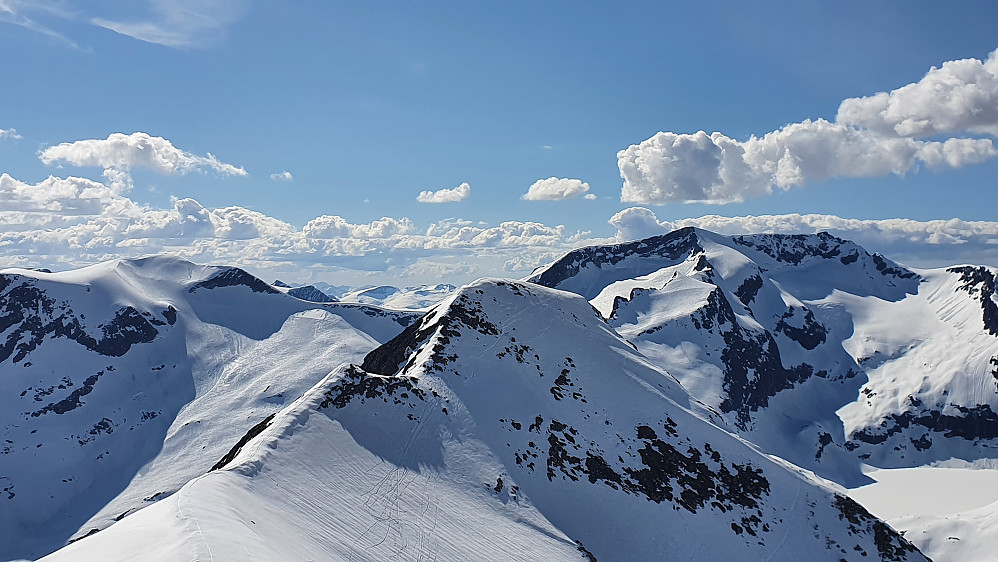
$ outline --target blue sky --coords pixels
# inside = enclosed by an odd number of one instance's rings
[[[6,85],[0,93],[0,170],[11,178],[0,193],[1,265],[76,265],[119,255],[168,250],[202,261],[229,261],[303,280],[424,282],[444,276],[460,281],[483,274],[519,275],[571,246],[651,233],[703,216],[825,214],[826,220],[770,220],[771,229],[835,228],[874,249],[892,250],[916,265],[932,265],[953,249],[955,260],[996,263],[993,194],[998,165],[991,142],[998,128],[998,96],[935,103],[915,96],[897,100],[906,122],[886,122],[864,101],[837,121],[844,100],[895,90],[927,79],[930,68],[961,59],[987,60],[998,45],[998,5],[988,2],[699,3],[683,7],[660,2],[584,3],[388,3],[152,1],[128,3],[0,0],[0,41]],[[107,186],[96,211],[70,213],[87,190],[44,181],[51,175],[59,181],[78,176]],[[157,146],[183,163],[148,165],[132,153],[139,132],[147,135],[146,154]],[[722,180],[711,157],[748,153]],[[465,182],[469,187],[440,198],[460,201],[418,203],[420,192],[456,189]],[[937,246],[921,264],[916,242],[931,240]],[[989,223],[943,227],[927,221],[955,219]],[[876,232],[896,227],[905,233],[878,241]],[[128,181],[116,184],[105,168],[128,174]],[[868,220],[849,230],[834,218]],[[552,177],[576,182],[550,182],[526,193],[533,183]],[[909,218],[902,227],[868,221]],[[896,132],[914,120],[926,126]],[[723,137],[693,137],[700,130]],[[732,232],[749,226],[727,222]]]

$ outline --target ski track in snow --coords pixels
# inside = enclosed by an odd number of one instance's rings
[[[633,487],[624,492],[599,481],[611,482],[614,475],[621,486],[622,473],[609,454],[610,463],[598,456],[590,457],[605,464],[603,475],[588,472],[582,458],[587,451],[562,443],[567,451],[562,461],[576,462],[578,468],[562,465],[561,473],[554,472],[561,480],[552,479],[551,474],[533,473],[533,461],[530,469],[518,468],[505,456],[491,424],[496,420],[482,417],[486,413],[519,419],[520,422],[509,421],[509,426],[519,432],[523,416],[536,415],[552,427],[556,424],[566,427],[575,435],[571,417],[579,413],[572,402],[553,403],[543,388],[537,396],[525,394],[518,378],[517,364],[508,369],[509,377],[492,381],[488,375],[504,368],[501,359],[492,356],[501,344],[522,333],[526,337],[515,344],[537,349],[530,353],[537,358],[537,369],[547,370],[557,348],[560,355],[570,353],[581,365],[577,371],[573,361],[572,380],[581,385],[598,372],[605,382],[611,375],[619,378],[611,380],[609,390],[595,395],[594,404],[602,400],[615,405],[623,397],[621,413],[605,411],[607,427],[618,420],[631,423],[628,416],[635,412],[649,416],[660,416],[665,408],[683,427],[685,441],[697,440],[702,430],[710,433],[712,442],[725,458],[725,462],[738,460],[747,466],[751,466],[755,453],[742,451],[741,445],[728,444],[727,437],[721,437],[715,427],[702,420],[705,426],[694,424],[698,414],[670,409],[679,393],[653,387],[650,377],[656,373],[669,375],[670,359],[665,356],[645,358],[640,352],[617,358],[622,345],[630,344],[633,349],[635,340],[628,341],[619,334],[631,335],[612,319],[605,322],[587,316],[583,322],[583,309],[588,313],[590,307],[580,298],[538,286],[527,286],[523,294],[493,281],[475,283],[487,292],[479,299],[469,289],[463,296],[482,301],[477,303],[483,315],[499,326],[499,336],[467,332],[463,326],[460,330],[465,333],[445,338],[437,333],[420,343],[409,357],[412,358],[430,348],[427,342],[439,343],[453,353],[452,373],[437,374],[441,365],[433,365],[429,358],[417,364],[413,360],[403,374],[416,380],[432,381],[441,391],[451,393],[452,408],[467,415],[466,420],[479,420],[479,426],[472,421],[456,430],[447,446],[463,448],[459,454],[448,450],[448,463],[436,464],[436,457],[428,456],[422,447],[438,435],[450,432],[454,426],[441,425],[434,409],[442,405],[428,400],[421,407],[408,404],[395,408],[388,398],[382,411],[380,398],[371,398],[371,393],[366,408],[353,404],[350,409],[328,411],[327,425],[331,419],[340,435],[307,435],[302,441],[289,440],[277,443],[289,436],[273,436],[274,441],[263,445],[275,450],[266,453],[271,456],[251,476],[236,471],[235,464],[218,472],[197,475],[183,486],[157,488],[176,491],[176,513],[184,523],[183,546],[200,545],[195,548],[200,554],[201,544],[209,560],[213,560],[213,545],[223,560],[238,550],[240,532],[256,540],[273,540],[273,535],[268,538],[262,527],[251,528],[238,525],[247,523],[241,517],[255,512],[240,510],[242,507],[268,508],[278,507],[299,528],[285,527],[294,534],[304,525],[309,527],[303,530],[315,533],[314,537],[304,537],[294,545],[282,545],[277,541],[261,544],[260,556],[290,556],[307,552],[313,557],[317,552],[351,560],[433,560],[452,557],[454,552],[487,546],[491,549],[504,544],[515,545],[514,551],[495,551],[490,554],[511,556],[515,552],[524,553],[524,544],[530,541],[529,548],[544,544],[545,540],[568,546],[573,555],[575,546],[568,537],[569,528],[574,536],[580,536],[603,559],[608,557],[600,548],[634,549],[633,544],[647,545],[667,544],[688,550],[698,534],[715,533],[710,545],[692,545],[694,550],[682,552],[723,552],[730,558],[732,553],[744,552],[737,549],[757,547],[741,530],[735,531],[740,538],[733,539],[725,526],[730,522],[716,512],[705,509],[700,513],[687,507],[699,517],[693,518],[678,507],[670,506],[679,514],[674,516],[667,510],[656,512],[658,499],[655,506],[643,503],[626,504],[630,496],[617,496],[615,493],[638,495]],[[924,294],[906,293],[893,301],[891,296],[905,289],[901,285],[895,285],[891,278],[897,275],[893,262],[887,263],[872,255],[853,257],[852,255],[837,257],[838,253],[827,256],[806,255],[805,269],[794,270],[774,255],[769,255],[778,267],[771,267],[771,277],[760,267],[760,287],[753,288],[749,297],[743,296],[744,272],[763,262],[745,257],[762,251],[752,246],[761,242],[729,244],[730,238],[723,242],[714,241],[711,251],[698,256],[692,253],[678,262],[661,269],[677,268],[698,257],[707,265],[690,269],[688,274],[677,271],[661,287],[650,282],[656,280],[652,274],[634,277],[646,256],[629,256],[624,264],[632,269],[631,278],[614,281],[623,289],[629,289],[632,297],[635,291],[630,289],[641,289],[640,297],[623,301],[621,306],[630,306],[634,317],[634,332],[638,327],[655,329],[636,333],[635,339],[643,334],[657,334],[646,341],[658,343],[656,338],[662,338],[660,345],[679,349],[667,338],[677,338],[674,327],[683,323],[684,334],[692,334],[688,343],[719,341],[723,319],[716,309],[711,311],[704,302],[692,302],[692,304],[679,300],[677,286],[670,286],[677,275],[686,275],[706,286],[713,285],[720,289],[719,295],[740,312],[740,298],[753,305],[755,312],[745,306],[746,312],[736,314],[735,325],[755,333],[756,331],[772,332],[779,347],[786,346],[781,357],[787,363],[803,361],[816,370],[834,364],[835,371],[829,368],[831,376],[826,380],[837,381],[846,367],[858,365],[862,373],[868,375],[870,383],[863,385],[866,395],[836,411],[837,421],[844,420],[846,442],[823,443],[817,457],[803,438],[791,442],[800,445],[798,457],[789,458],[789,462],[810,463],[802,465],[824,477],[836,480],[837,470],[846,473],[850,468],[843,468],[863,452],[871,451],[874,456],[871,462],[930,463],[937,456],[954,452],[957,459],[963,451],[980,450],[972,447],[988,448],[996,442],[984,437],[981,444],[957,437],[943,436],[942,430],[925,425],[927,416],[905,418],[904,425],[884,437],[889,445],[880,445],[884,431],[877,432],[881,420],[897,419],[900,414],[921,415],[931,407],[955,419],[955,406],[969,407],[992,404],[998,407],[990,370],[978,368],[994,355],[990,347],[984,348],[983,332],[978,335],[982,305],[970,290],[964,288],[954,292],[954,277],[944,270],[917,272],[916,285],[921,281]],[[339,318],[347,328],[355,328],[341,315],[321,307],[338,321],[329,319],[304,325],[308,330],[294,331],[300,319],[295,316],[306,308],[300,308],[286,317],[286,323],[275,333],[260,339],[255,335],[244,335],[238,328],[229,328],[225,321],[235,319],[238,322],[246,313],[239,307],[260,305],[260,317],[272,321],[276,316],[266,314],[281,314],[293,308],[290,301],[274,301],[285,297],[251,294],[247,287],[206,289],[195,297],[189,297],[183,290],[180,296],[194,300],[175,303],[181,311],[182,330],[202,330],[197,307],[206,304],[220,322],[216,331],[197,332],[202,348],[216,353],[216,356],[192,355],[191,361],[202,370],[198,372],[196,398],[211,395],[209,402],[212,409],[195,413],[190,408],[204,403],[188,402],[180,409],[184,420],[201,422],[183,433],[171,425],[169,436],[178,435],[177,439],[195,439],[197,448],[204,449],[201,445],[212,445],[220,439],[215,434],[205,430],[214,427],[236,427],[247,419],[259,419],[261,411],[272,412],[281,406],[261,406],[261,402],[273,397],[264,397],[270,386],[255,394],[264,372],[271,377],[264,380],[267,384],[277,379],[270,373],[279,371],[281,376],[298,361],[306,346],[299,350],[295,344],[284,359],[284,346],[312,338],[318,340],[331,337],[329,334],[339,328]],[[776,533],[761,535],[758,544],[762,549],[756,551],[756,559],[773,561],[800,555],[802,547],[822,550],[820,540],[812,544],[811,525],[814,524],[815,540],[820,524],[822,533],[833,533],[825,536],[825,540],[855,539],[870,548],[870,537],[859,538],[844,530],[843,516],[834,510],[836,488],[816,483],[818,480],[799,474],[793,480],[781,473],[781,469],[765,467],[766,475],[774,484],[770,505],[782,516],[779,523],[770,521],[774,526],[783,525],[782,537],[777,538]],[[810,407],[814,396],[822,393],[815,390],[824,374],[801,381],[788,381],[789,386],[773,390],[771,395],[761,395],[745,415],[752,416],[755,433],[740,433],[751,442],[769,437],[771,442],[757,441],[759,449],[775,454],[790,454],[792,450],[774,450],[773,442],[789,439],[780,431],[800,421],[801,436],[804,428],[814,427],[814,413]],[[667,521],[673,538],[660,539],[628,536],[621,542],[618,537],[596,537],[613,525],[599,521],[592,527],[593,517],[614,517],[626,521],[628,515],[643,513],[661,515],[662,521]],[[498,469],[504,484],[524,486],[523,496],[526,500],[521,507],[507,488],[504,495],[492,494],[487,488],[484,495],[474,489],[479,485],[481,477],[495,478],[494,471]],[[817,329],[824,330],[820,342],[810,347],[802,341],[805,336],[816,337],[813,333],[795,337],[791,329],[799,332],[810,328],[812,320],[807,319],[803,327],[797,326],[802,320],[795,306],[815,315]],[[838,334],[843,331],[838,318],[822,310],[822,305],[839,305],[843,316],[852,324],[852,336],[841,339]],[[811,287],[812,274],[815,285],[824,296],[823,288],[834,286],[836,292],[841,288],[836,283],[845,283],[844,289],[821,298],[806,299],[801,292]],[[609,279],[621,276],[613,272],[614,263],[587,265],[585,271],[607,269],[595,272]],[[258,359],[277,350],[286,364],[276,361],[257,373]],[[724,375],[720,367],[709,371],[693,372],[695,365],[684,370],[684,374],[693,378]],[[431,318],[436,322],[448,314],[447,306],[436,308],[422,318],[433,328]],[[320,491],[310,481],[322,485],[324,477],[342,478],[337,481],[347,484]],[[302,443],[310,445],[335,444],[324,450],[324,459],[307,456],[314,452]],[[542,437],[536,437],[542,447],[529,446],[541,452],[540,465],[547,460],[548,470],[553,472],[550,455],[546,460]],[[714,319],[715,332],[700,327],[700,322],[686,320],[699,311],[706,327]],[[200,278],[193,270],[187,270],[182,290]],[[679,410],[689,410],[683,399],[690,398],[690,406],[702,397],[684,395],[679,401]],[[561,475],[575,471],[571,476],[581,476],[580,488],[568,488],[576,485]],[[523,411],[522,398],[538,399],[531,407],[536,406],[536,410]],[[139,284],[134,289],[150,300],[160,298],[152,289],[147,294]],[[364,345],[352,343],[348,352],[362,357],[367,351],[359,351]],[[916,320],[931,320],[948,331],[928,328]],[[776,319],[787,320],[783,335],[773,325]],[[613,356],[613,373],[604,374],[607,357]],[[656,527],[625,529],[643,535],[651,535],[648,530]],[[281,403],[289,405],[292,394],[281,395],[281,400],[266,404]],[[471,521],[490,521],[491,527],[473,527]],[[528,539],[511,539],[509,533],[512,528]],[[693,231],[693,235],[721,240],[723,237]],[[230,303],[226,300],[234,295],[233,316],[225,312]],[[336,505],[351,506],[348,513],[336,513]],[[853,437],[860,430],[870,429],[864,440]],[[905,446],[903,453],[891,453],[895,443]],[[979,352],[965,360],[967,350],[977,346]],[[957,357],[953,358],[936,352],[949,348]],[[582,421],[575,422],[584,437],[588,432]],[[610,512],[610,506],[628,506],[617,514]],[[718,422],[723,432],[736,431],[729,425]],[[652,404],[649,394],[669,401]],[[639,405],[660,409],[650,415],[651,410],[639,411]],[[289,386],[297,391],[309,392],[309,386]],[[717,407],[716,400],[704,406],[704,412]],[[232,520],[231,528],[219,523],[227,517]],[[384,435],[380,448],[370,443]],[[279,338],[267,343],[272,336],[283,332],[284,339]],[[920,436],[930,444],[922,445],[913,439]],[[597,488],[587,487],[585,475],[591,475],[590,483]],[[603,454],[597,441],[591,443],[599,454]],[[311,373],[312,366],[299,369],[302,373]],[[341,451],[350,451],[350,456],[336,457]],[[790,485],[796,486],[793,498],[789,496]],[[689,304],[689,314],[677,306]],[[671,437],[661,436],[665,443],[672,445]],[[142,483],[146,486],[158,481],[150,478]],[[645,301],[651,301],[651,308],[641,309]],[[575,444],[569,433],[562,432],[570,443]],[[578,528],[587,528],[589,532],[579,535]],[[280,457],[293,451],[298,457]],[[217,510],[211,501],[218,501],[222,510]],[[542,425],[538,421],[537,434],[542,435]],[[822,501],[824,512],[814,507]],[[862,448],[856,453],[846,445]],[[259,498],[259,505],[245,498]],[[76,547],[85,547],[87,540],[81,541]],[[930,288],[939,294],[925,295]],[[383,416],[373,417],[371,408]],[[592,503],[594,497],[607,503]],[[312,427],[330,429],[320,423]],[[478,555],[488,555],[489,551],[477,551]],[[612,292],[596,296],[613,297]],[[721,523],[720,529],[707,527]],[[772,436],[761,435],[774,429]],[[779,275],[787,276],[781,285]],[[484,376],[475,380],[478,370]],[[550,439],[557,439],[549,428]],[[232,436],[223,431],[226,441]],[[985,305],[985,323],[989,309]],[[560,550],[550,549],[558,557]],[[503,426],[502,432],[514,430]],[[902,398],[909,393],[910,402]],[[725,339],[724,345],[735,346]],[[876,270],[869,264],[876,261]],[[800,401],[788,407],[792,400]],[[516,464],[521,464],[518,452]],[[721,515],[729,512],[720,508]],[[273,458],[280,461],[268,464]],[[228,475],[238,478],[229,481]],[[576,357],[576,349],[583,358]],[[906,444],[910,436],[912,446]],[[820,559],[823,552],[815,552]],[[800,244],[789,250],[800,249]],[[638,457],[628,452],[631,459]],[[94,399],[97,393],[83,403]],[[269,492],[263,486],[273,487]],[[412,416],[419,411],[418,419]],[[931,332],[930,337],[921,332]],[[247,541],[245,549],[253,542]],[[853,257],[852,261],[846,261],[847,257]],[[910,281],[910,277],[898,277]],[[491,336],[493,341],[485,345]],[[531,429],[520,435],[528,435]],[[475,511],[467,509],[474,505]],[[515,500],[517,505],[508,505]],[[305,544],[314,539],[314,544]]]
[[[194,510],[191,504],[191,497],[190,492],[207,474],[196,478],[188,485],[181,488],[178,492],[178,496],[177,506],[178,512],[181,516],[190,518],[195,524],[197,534],[207,551],[210,562],[214,560],[210,545],[205,537],[199,521],[194,513]],[[182,506],[184,498],[184,492],[187,492],[186,498],[187,502],[187,513],[185,514]]]
[[[791,533],[791,529],[788,527],[785,531],[780,542],[769,556],[767,557],[766,562],[771,562],[783,548],[787,541]],[[801,489],[803,484],[798,481],[794,499],[788,512],[787,517],[791,517],[797,512]]]

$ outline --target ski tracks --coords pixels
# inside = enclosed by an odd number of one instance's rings
[[[382,461],[377,467],[391,467],[367,493],[364,504],[374,520],[357,538],[357,547],[365,553],[362,557],[366,559],[373,558],[374,551],[384,547],[392,549],[392,554],[387,557],[381,556],[376,558],[402,561],[409,558],[410,546],[406,530],[415,535],[414,556],[413,561],[436,560],[435,547],[436,541],[431,538],[436,528],[439,511],[433,500],[429,489],[433,476],[411,471],[406,465],[412,464],[414,455],[413,446],[424,429],[423,419],[434,405],[427,403],[422,409],[415,428],[411,431],[395,462],[388,460]],[[421,510],[410,511],[403,496],[411,485],[422,479]],[[361,554],[355,550],[348,559],[356,560],[355,554]],[[406,516],[415,515],[413,522],[406,521]],[[366,539],[374,539],[373,543],[365,545]],[[385,527],[383,533],[378,531],[381,526]]]
[[[201,475],[193,480],[187,485],[183,486],[178,492],[177,506],[178,512],[182,518],[188,518],[194,522],[197,534],[207,551],[208,556],[208,560],[213,562],[213,555],[209,544],[204,536],[203,531],[191,505],[191,497],[190,490],[203,478],[208,475]],[[187,514],[184,513],[183,505],[185,498],[187,503]]]

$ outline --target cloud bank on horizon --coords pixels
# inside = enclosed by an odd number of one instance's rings
[[[739,202],[835,177],[876,177],[890,174],[903,175],[922,165],[932,168],[956,168],[994,158],[998,153],[992,140],[969,135],[998,136],[998,49],[984,59],[951,60],[931,69],[918,81],[892,91],[841,101],[835,122],[819,119],[793,123],[759,137],[739,141],[722,134],[661,132],[618,153],[618,165],[623,182],[621,202],[657,205],[680,202],[719,204]],[[929,140],[941,136],[950,136],[942,140]]]
[[[300,281],[332,280],[358,284],[389,279],[395,284],[437,282],[443,277],[459,283],[481,276],[522,276],[576,247],[617,242],[659,234],[688,225],[728,234],[766,232],[800,233],[827,230],[914,265],[943,265],[962,260],[998,266],[998,222],[883,220],[855,220],[826,215],[778,215],[754,217],[728,217],[710,216],[661,222],[650,209],[635,206],[616,213],[608,222],[617,229],[614,237],[604,237],[530,221],[504,221],[495,227],[462,219],[446,219],[420,228],[409,218],[384,217],[369,223],[352,223],[339,215],[319,215],[300,228],[277,218],[239,206],[208,209],[193,198],[172,198],[172,208],[156,209],[136,202],[111,179],[106,183],[78,177],[51,177],[32,185],[2,173],[0,179],[0,264],[6,266],[69,268],[115,258],[170,252],[198,262],[238,265],[264,276],[270,275]],[[46,157],[61,161],[123,169],[140,164],[165,175],[207,164],[164,140],[153,145],[167,149],[154,158],[146,154],[138,158],[128,150],[106,151],[108,144],[70,143]],[[95,146],[101,150],[81,150]]]

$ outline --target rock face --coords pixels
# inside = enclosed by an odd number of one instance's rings
[[[176,310],[169,306],[156,314],[146,311],[140,312],[131,306],[123,306],[114,311],[113,317],[97,325],[91,330],[85,327],[87,323],[74,313],[68,301],[59,302],[37,286],[37,279],[15,274],[0,275],[0,334],[7,335],[0,347],[0,363],[9,359],[16,364],[22,362],[48,337],[63,338],[76,342],[88,350],[104,356],[121,357],[135,344],[152,342],[159,333],[156,326],[172,325],[176,320]]]
[[[204,267],[165,257],[115,262],[73,273],[0,270],[0,557],[34,557],[94,532],[53,555],[53,559],[216,558],[380,560],[398,558],[634,559],[923,560],[915,548],[881,521],[800,466],[848,487],[867,482],[860,463],[885,468],[998,457],[998,307],[994,268],[970,266],[914,271],[830,234],[722,236],[695,228],[643,240],[573,251],[523,281],[485,279],[459,289],[437,286],[420,297],[444,300],[417,313],[298,297],[235,268]],[[378,287],[367,296],[387,300],[407,291]]]
[[[726,236],[689,228],[640,241],[573,251],[530,277],[533,282],[578,293],[590,300],[612,326],[651,359],[677,377],[698,398],[721,413],[729,427],[770,451],[848,486],[862,482],[857,461],[878,462],[885,466],[911,466],[955,456],[967,459],[994,457],[998,387],[998,304],[994,297],[995,275],[990,268],[969,266],[915,272],[830,234]]]
[[[354,360],[399,332],[419,315],[367,306],[307,303],[286,296],[241,269],[202,267],[167,256],[135,260],[124,260],[64,273],[22,270],[0,271],[0,559],[40,556],[93,529],[105,527],[121,515],[152,503],[210,467],[246,428],[224,420],[267,415],[283,408],[286,397],[297,397],[328,372],[330,361]]]
[[[322,303],[331,302],[336,302],[336,299],[327,295],[313,286],[309,285],[305,286],[288,289],[287,294],[294,297],[305,301]]]
[[[249,543],[258,559],[431,557],[455,559],[511,557],[559,560],[714,559],[925,560],[910,543],[856,504],[810,476],[765,455],[715,425],[721,417],[691,397],[668,372],[655,367],[623,340],[582,297],[532,284],[502,280],[481,280],[461,289],[394,338],[367,354],[360,364],[344,364],[275,417],[256,424],[221,468],[183,487],[180,502],[162,502],[58,553],[52,559],[70,559],[99,551],[108,560],[123,559],[128,547],[144,537],[165,536],[196,516],[204,545],[216,557],[232,557]],[[299,510],[308,510],[307,527],[287,522]],[[271,526],[280,527],[280,536],[255,546]]]

